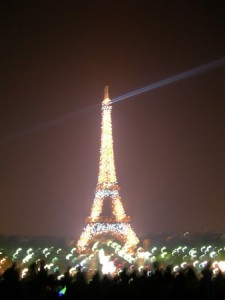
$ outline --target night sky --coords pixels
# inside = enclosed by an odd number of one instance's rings
[[[164,1],[160,0],[120,1],[49,1],[12,1],[2,0],[0,6],[0,105],[0,234],[43,235],[71,235],[78,238],[85,224],[85,219],[90,213],[96,187],[99,161],[101,114],[100,108],[104,86],[108,84],[111,99],[194,68],[225,58],[225,1]],[[138,236],[142,233],[202,231],[225,231],[225,64],[216,68],[113,104],[112,116],[115,162],[120,192],[126,213],[132,217],[131,223]]]

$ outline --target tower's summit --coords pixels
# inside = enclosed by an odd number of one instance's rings
[[[105,86],[104,90],[104,94],[103,105],[107,105],[111,104],[111,100],[109,98],[109,87],[107,86]]]
[[[117,182],[114,159],[112,125],[111,113],[112,109],[111,101],[109,98],[108,85],[104,89],[104,99],[102,103],[101,141],[99,171],[94,201],[92,207],[90,216],[87,219],[87,225],[84,229],[77,244],[78,251],[81,253],[88,249],[91,242],[100,237],[102,238],[110,236],[123,242],[124,246],[123,247],[124,251],[131,251],[135,249],[139,241],[136,235],[130,225],[130,217],[126,215],[123,206],[119,192],[119,187]],[[104,210],[103,209],[104,204],[111,203],[111,215],[103,215]]]
[[[108,98],[109,98],[109,86],[105,86],[104,91],[104,100]]]

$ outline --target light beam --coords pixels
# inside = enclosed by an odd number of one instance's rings
[[[118,102],[126,99],[155,89],[175,82],[178,81],[189,78],[194,76],[219,67],[223,65],[225,65],[225,58],[219,60],[217,60],[205,65],[201,66],[195,68],[173,76],[155,83],[151,84],[147,86],[128,93],[118,97],[112,99],[112,103]]]
[[[112,99],[112,104],[132,97],[164,86],[181,80],[189,78],[208,71],[218,68],[225,65],[225,58],[223,58],[212,62],[192,69],[178,74],[149,85],[138,89],[120,96]],[[90,110],[95,109],[99,107],[99,105],[95,105],[78,111],[72,112],[63,116],[41,123],[31,128],[27,128],[16,133],[7,135],[0,138],[0,146],[8,142],[22,138],[26,136],[37,132],[43,129],[57,124],[67,120],[75,117]]]

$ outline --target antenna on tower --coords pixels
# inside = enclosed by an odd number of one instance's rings
[[[109,90],[108,92],[109,86],[105,86],[104,91],[104,100],[109,98]]]

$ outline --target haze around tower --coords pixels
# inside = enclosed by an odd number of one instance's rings
[[[220,1],[146,1],[132,2],[98,1],[81,2],[43,1],[26,1],[11,3],[3,1],[0,8],[1,31],[0,140],[4,142],[0,146],[0,160],[1,234],[44,235],[70,235],[78,237],[83,227],[84,217],[89,215],[97,181],[100,139],[102,89],[107,83],[110,88],[110,98],[114,99],[176,75],[225,58],[225,28],[224,3]],[[203,231],[224,231],[225,189],[224,185],[225,143],[224,101],[225,97],[225,70],[224,65],[146,92],[134,95],[129,101],[119,101],[113,105],[113,121],[114,148],[116,172],[126,213],[132,216],[132,224],[137,233]]]

